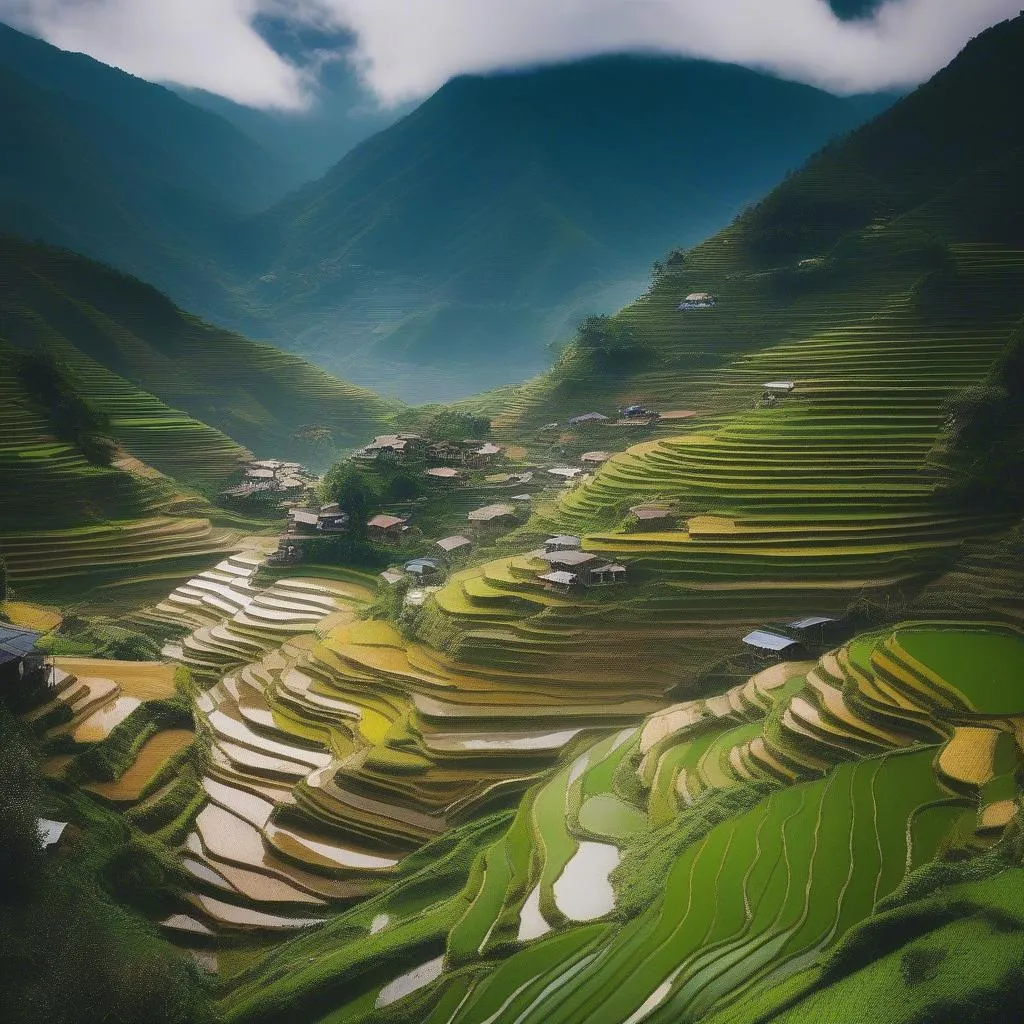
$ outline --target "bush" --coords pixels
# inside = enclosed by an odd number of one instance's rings
[[[0,904],[24,894],[40,867],[43,853],[36,825],[41,785],[38,764],[15,720],[0,703]]]

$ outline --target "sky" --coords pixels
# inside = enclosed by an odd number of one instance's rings
[[[0,0],[0,19],[66,49],[80,51],[151,81],[203,89],[244,105],[265,109],[301,111],[316,102],[318,77],[327,62],[348,60],[383,107],[425,97],[454,75],[512,69],[611,52],[656,52],[739,63],[841,93],[903,88],[920,83],[945,64],[979,31],[1020,11],[1022,0],[883,0],[870,17],[853,20],[838,19],[826,0]],[[318,40],[302,50],[268,43],[290,25],[293,37]]]

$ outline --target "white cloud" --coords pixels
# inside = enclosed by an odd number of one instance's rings
[[[509,68],[622,50],[647,50],[737,62],[842,92],[908,86],[922,81],[951,59],[971,35],[1018,12],[1021,0],[888,0],[869,21],[843,22],[834,17],[825,0],[0,0],[0,18],[10,17],[62,47],[81,50],[149,79],[198,86],[255,106],[300,107],[308,95],[308,74],[277,56],[252,27],[256,15],[271,14],[309,24],[352,29],[358,41],[355,58],[368,84],[386,104],[425,95],[456,74]]]

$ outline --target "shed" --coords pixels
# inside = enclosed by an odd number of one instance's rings
[[[592,464],[601,464],[608,461],[611,457],[611,453],[603,451],[594,451],[585,453],[580,458],[581,462]]]
[[[849,638],[853,632],[848,622],[844,619],[820,615],[814,615],[787,624],[786,631],[798,637],[801,641],[821,645],[833,642],[837,643]]]
[[[473,454],[484,457],[490,457],[495,456],[501,453],[502,449],[498,446],[492,443],[486,443],[474,450]]]
[[[610,563],[590,570],[590,580],[592,585],[607,585],[625,582],[627,571],[626,567],[617,563]]]
[[[579,550],[581,546],[581,540],[579,537],[570,535],[559,535],[548,538],[545,544],[545,551],[548,553],[573,550]]]
[[[472,541],[467,537],[460,535],[454,535],[437,541],[436,546],[446,553],[450,554],[456,551],[472,546]]]
[[[266,480],[271,480],[275,478],[275,470],[267,468],[247,468],[245,474],[249,479]]]
[[[342,532],[348,529],[349,515],[343,512],[326,512],[322,509],[318,516],[317,529],[323,532],[332,533]]]
[[[742,642],[763,654],[795,656],[802,652],[802,646],[797,640],[765,629],[756,629],[742,638]]]
[[[572,480],[583,473],[583,469],[576,467],[555,467],[548,470],[549,475],[560,477],[567,480]]]
[[[569,425],[579,425],[589,423],[596,423],[609,421],[609,417],[597,412],[590,412],[573,417],[568,420]]]
[[[778,393],[788,393],[793,391],[797,384],[791,380],[778,380],[764,383],[762,386],[766,391]]]
[[[289,518],[292,524],[299,526],[311,527],[316,528],[319,521],[319,514],[307,509],[293,509],[289,511]]]
[[[538,579],[548,584],[551,588],[566,591],[579,583],[579,579],[578,575],[567,571],[554,571],[538,576]]]
[[[470,512],[467,517],[469,522],[479,524],[487,524],[500,521],[515,516],[515,508],[506,504],[492,504]]]
[[[452,467],[436,467],[425,470],[424,475],[437,479],[448,480],[458,479],[461,475],[459,471]]]
[[[675,518],[675,514],[673,510],[665,506],[647,505],[640,505],[629,508],[629,512],[632,517],[641,522],[657,522],[666,523],[673,522]]]
[[[379,578],[386,586],[394,586],[406,579],[406,574],[398,569],[389,569],[379,573]]]
[[[34,689],[43,685],[45,681],[44,656],[36,650],[36,645],[42,634],[38,632],[17,627],[0,625],[0,682],[6,690],[7,686],[18,687],[17,697],[25,697]]]
[[[440,565],[436,560],[429,558],[418,558],[408,562],[404,566],[404,570],[411,575],[420,578],[436,575],[440,570]]]
[[[43,818],[39,818],[36,823],[40,841],[44,850],[51,850],[58,845],[69,823]]]

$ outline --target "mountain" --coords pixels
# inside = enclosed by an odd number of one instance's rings
[[[213,310],[224,300],[226,245],[229,225],[280,198],[289,183],[285,166],[227,121],[186,102],[174,93],[79,54],[66,52],[0,24],[0,125],[8,158],[0,165],[0,229],[75,249],[151,280],[190,306]]]
[[[82,395],[112,417],[115,432],[131,453],[177,478],[196,484],[216,474],[205,471],[207,457],[219,459],[223,443],[209,431],[210,427],[265,457],[293,457],[318,466],[369,436],[395,406],[370,393],[336,379],[298,358],[209,324],[183,311],[152,286],[73,253],[0,235],[0,340],[22,350],[44,346],[69,363],[78,374]],[[172,422],[175,409],[197,422],[179,429]],[[302,428],[321,428],[314,437]]]
[[[889,101],[878,97],[845,99],[741,68],[696,61],[618,55],[533,71],[454,79],[403,120],[357,147],[329,172],[254,221],[242,251],[252,252],[250,302],[254,308],[272,308],[278,340],[295,334],[299,351],[356,379],[382,387],[397,381],[415,397],[444,397],[530,374],[544,366],[547,343],[566,336],[582,314],[614,308],[645,286],[651,261],[672,246],[692,244],[714,231],[830,137],[843,132]]]
[[[557,418],[566,394],[585,394],[587,403],[634,401],[693,402],[693,376],[734,355],[876,311],[914,291],[915,303],[988,314],[970,292],[970,277],[956,272],[966,246],[993,246],[1010,251],[1024,248],[1024,115],[1015,100],[1024,86],[1024,17],[991,28],[971,42],[949,66],[860,129],[825,147],[723,231],[695,248],[670,254],[649,292],[613,318],[630,337],[636,351],[632,362],[597,373],[591,356],[571,350],[551,372],[517,395],[508,420],[544,423]],[[694,316],[678,312],[680,299],[695,291],[711,291],[720,298],[717,307]],[[1012,305],[1012,293],[983,300]]]
[[[288,165],[295,188],[322,176],[358,143],[389,126],[413,109],[414,103],[384,108],[360,78],[354,58],[355,39],[347,32],[262,14],[254,22],[264,39],[289,63],[309,70],[310,101],[307,109],[298,111],[263,110],[238,104],[224,97],[194,89],[178,89],[186,99],[225,118]]]

